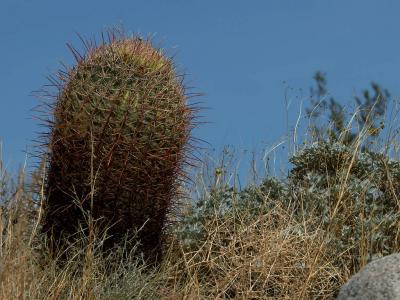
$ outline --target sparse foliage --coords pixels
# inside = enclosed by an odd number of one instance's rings
[[[367,89],[362,92],[362,96],[354,96],[353,99],[358,111],[355,115],[357,122],[350,122],[349,110],[344,107],[341,101],[337,100],[332,96],[328,92],[326,76],[324,73],[317,71],[314,76],[316,87],[310,89],[310,100],[311,106],[306,109],[307,116],[310,118],[311,133],[316,140],[324,140],[329,139],[333,141],[340,141],[347,145],[351,144],[356,138],[359,132],[364,129],[368,131],[370,139],[376,139],[384,125],[383,120],[386,110],[391,98],[390,93],[375,82],[371,82],[372,93]],[[327,120],[321,121],[317,119],[327,113]],[[349,124],[355,124],[355,128],[349,127]]]

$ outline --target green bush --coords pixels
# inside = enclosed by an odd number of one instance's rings
[[[250,186],[241,191],[229,186],[224,186],[212,192],[197,203],[184,218],[178,233],[185,246],[194,247],[202,244],[207,235],[207,223],[217,217],[221,220],[227,218],[248,216],[251,218],[269,211],[277,205],[290,209],[300,224],[303,220],[312,221],[309,230],[323,229],[332,250],[341,255],[337,263],[350,270],[356,270],[360,265],[376,256],[381,256],[400,250],[400,203],[398,197],[400,190],[400,162],[391,160],[383,154],[361,151],[355,147],[336,143],[317,142],[304,149],[289,160],[294,165],[285,181],[269,176],[258,186]]]
[[[338,253],[347,252],[349,260],[353,261],[355,268],[364,261],[368,261],[374,256],[386,255],[400,249],[400,238],[399,234],[400,222],[400,209],[398,197],[400,189],[400,162],[391,160],[383,154],[367,151],[361,151],[353,146],[346,146],[340,143],[333,143],[319,142],[311,145],[290,159],[295,167],[291,170],[288,180],[290,191],[289,198],[293,200],[299,218],[308,217],[316,219],[316,226],[320,226],[326,230],[328,237]]]

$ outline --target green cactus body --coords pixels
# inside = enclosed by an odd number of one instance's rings
[[[72,68],[59,74],[59,86],[53,111],[54,115],[48,144],[49,158],[46,182],[46,196],[43,229],[49,236],[52,248],[62,248],[80,226],[85,227],[84,211],[89,213],[103,229],[108,228],[108,237],[105,247],[110,248],[119,243],[127,233],[140,228],[138,238],[145,258],[152,261],[160,259],[164,229],[166,225],[166,215],[174,206],[180,179],[184,177],[183,167],[187,160],[194,108],[188,105],[181,75],[177,76],[173,63],[158,50],[154,49],[149,41],[133,37],[127,38],[120,34],[110,33],[109,40],[96,47],[87,42],[85,55],[81,56],[72,50],[78,63]]]

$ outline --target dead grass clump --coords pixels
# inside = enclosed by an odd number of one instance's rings
[[[255,217],[250,211],[242,208],[238,211],[233,211],[222,218],[217,217],[205,224],[206,238],[198,249],[183,249],[183,268],[188,280],[185,285],[185,289],[200,299],[259,299],[274,298],[299,299],[332,298],[342,283],[340,271],[333,264],[335,253],[331,252],[324,239],[325,233],[320,230],[308,231],[308,222],[299,223],[294,220],[291,209],[276,203],[274,208]]]

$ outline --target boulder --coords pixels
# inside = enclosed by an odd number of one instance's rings
[[[341,287],[337,300],[367,300],[371,299],[378,300],[400,300],[400,253],[396,253],[373,261],[368,264],[361,270],[350,278],[348,282]]]

